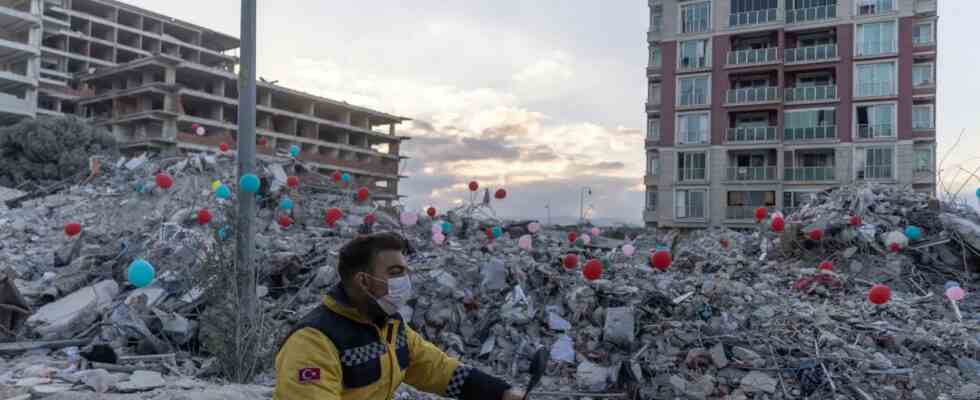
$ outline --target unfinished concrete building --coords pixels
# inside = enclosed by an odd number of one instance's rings
[[[113,0],[0,0],[0,122],[35,116],[77,115],[109,128],[128,150],[173,149],[184,151],[215,151],[222,142],[234,148],[237,140],[238,88],[236,71],[239,38]],[[257,91],[257,151],[260,157],[285,156],[294,143],[302,149],[299,159],[325,173],[339,171],[350,174],[359,185],[371,187],[375,199],[397,200],[401,141],[408,138],[396,135],[395,128],[405,118],[297,91],[261,81]]]

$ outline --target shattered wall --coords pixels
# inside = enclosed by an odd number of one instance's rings
[[[83,172],[87,172],[90,157],[94,155],[114,155],[116,151],[116,142],[107,130],[93,126],[74,117],[58,118],[26,119],[17,124],[0,129],[0,186],[16,187],[28,182],[60,181]]]

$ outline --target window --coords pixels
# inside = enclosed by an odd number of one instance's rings
[[[704,113],[682,114],[678,115],[677,121],[678,129],[678,138],[677,142],[680,144],[709,144],[709,113]]]
[[[876,97],[893,96],[897,95],[896,74],[896,66],[895,62],[890,62],[857,64],[856,69],[856,90],[855,97]]]
[[[655,153],[650,153],[648,156],[648,175],[657,176],[659,173],[659,156]]]
[[[929,45],[934,44],[933,33],[934,26],[932,22],[925,22],[916,24],[914,30],[913,41],[915,45]]]
[[[660,118],[648,118],[647,135],[647,140],[660,140]]]
[[[682,181],[707,180],[707,154],[703,152],[682,152],[678,154],[678,181]]]
[[[913,155],[913,168],[915,173],[929,173],[933,172],[933,167],[932,163],[933,151],[931,147],[915,147]]]
[[[811,131],[814,132],[811,136],[821,134],[820,139],[833,132],[825,132],[816,128],[836,126],[836,110],[831,108],[829,109],[811,109],[796,111],[786,111],[784,124],[786,130],[790,133],[788,139],[794,139],[798,134],[802,135]]]
[[[860,16],[878,15],[895,10],[895,0],[856,0],[857,10],[857,14]]]
[[[693,40],[680,42],[679,47],[679,69],[684,70],[697,69],[710,67],[709,42],[706,38],[702,40]]]
[[[815,192],[784,191],[783,196],[783,208],[786,214],[794,212],[813,199]]]
[[[896,136],[895,120],[896,116],[895,112],[896,106],[893,102],[886,104],[876,104],[856,107],[856,118],[858,137],[862,139],[888,138]]]
[[[922,105],[914,105],[912,109],[913,123],[913,129],[922,130],[927,130],[934,129],[934,106],[930,104],[926,104]]]
[[[763,23],[775,20],[777,15],[778,0],[730,0],[730,11],[729,22],[730,26],[746,25]]]
[[[702,219],[706,217],[707,190],[702,189],[696,190],[677,190],[675,193],[675,218],[680,219]]]
[[[651,13],[651,19],[650,23],[652,32],[661,32],[663,24],[663,8],[662,4],[657,4],[652,7]]]
[[[764,10],[777,8],[777,0],[731,0],[731,13],[737,13]]]
[[[705,1],[681,6],[681,33],[695,33],[708,32],[711,27],[711,7],[712,5],[710,1]]]
[[[656,211],[657,207],[657,196],[658,194],[656,190],[651,190],[646,192],[647,203],[646,207],[648,211]]]
[[[650,52],[650,59],[649,63],[651,68],[661,68],[662,64],[662,57],[661,50],[659,46],[652,46]]]
[[[687,106],[708,105],[710,93],[710,79],[708,75],[701,75],[703,76],[685,77],[679,78],[679,83],[678,87],[679,91],[678,102],[678,106]]]
[[[934,85],[933,72],[934,63],[917,63],[913,65],[912,73],[913,77],[913,83],[915,87],[930,86]]]
[[[861,56],[871,56],[883,54],[888,54],[897,52],[896,48],[897,36],[896,21],[887,21],[889,22],[870,23],[858,25],[856,40],[856,55]]]
[[[838,0],[786,0],[786,9],[800,9],[831,6],[836,6]]]
[[[651,105],[661,105],[661,85],[658,83],[650,83],[649,88],[648,98]]]
[[[892,179],[894,148],[868,148],[858,150],[858,166],[857,171],[858,179]]]

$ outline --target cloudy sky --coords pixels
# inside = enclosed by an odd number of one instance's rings
[[[359,1],[259,0],[258,75],[287,86],[409,117],[416,121],[399,127],[401,133],[414,137],[402,151],[413,158],[404,165],[409,178],[400,189],[410,207],[433,204],[444,209],[467,197],[465,185],[472,178],[484,185],[507,188],[512,197],[497,207],[501,215],[542,216],[550,203],[553,215],[578,216],[580,187],[593,187],[594,216],[639,223],[643,206],[645,69],[647,60],[648,9],[646,0],[454,0],[363,0]],[[971,171],[980,166],[980,76],[972,39],[980,36],[980,29],[973,19],[980,14],[980,1],[946,0],[940,3],[939,129],[940,158],[953,148],[944,168],[954,173],[961,165]],[[239,0],[126,0],[133,4],[228,33],[239,35]],[[964,128],[966,137],[954,147],[954,142]],[[946,176],[963,181],[964,174]],[[969,188],[980,186],[975,178]]]

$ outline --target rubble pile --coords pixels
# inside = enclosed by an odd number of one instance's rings
[[[520,384],[527,383],[530,355],[546,347],[551,360],[538,397],[587,398],[602,393],[626,398],[759,399],[833,398],[838,399],[976,399],[980,389],[980,318],[975,291],[979,216],[966,210],[942,207],[909,190],[880,186],[848,187],[822,194],[786,219],[785,231],[775,232],[766,220],[753,230],[646,231],[622,241],[590,228],[568,229],[539,228],[531,221],[500,221],[485,200],[403,225],[398,210],[384,210],[356,200],[352,188],[340,188],[327,178],[304,181],[297,190],[288,188],[288,178],[300,165],[263,163],[256,241],[261,268],[259,295],[263,310],[285,329],[320,302],[328,287],[336,283],[336,250],[358,232],[396,230],[408,238],[416,297],[401,312],[410,325],[449,354]],[[39,398],[56,392],[64,399],[115,393],[124,398],[268,398],[273,366],[251,386],[218,387],[208,384],[215,358],[200,348],[203,337],[222,333],[203,331],[201,317],[208,307],[196,273],[208,253],[234,239],[229,214],[234,200],[215,200],[216,187],[236,185],[233,159],[227,156],[197,155],[171,158],[139,157],[104,166],[99,177],[0,212],[0,259],[0,304],[0,348],[0,398]],[[127,281],[126,269],[138,258],[154,265],[157,279],[140,289]],[[913,225],[922,233],[891,252],[888,237]],[[956,304],[943,295],[950,280],[972,294]],[[868,291],[877,283],[890,287],[886,304],[871,304]],[[164,171],[177,182],[170,190],[161,189],[153,177]],[[655,251],[671,254],[669,268],[653,268]],[[331,226],[324,222],[325,209],[342,209],[343,216]],[[77,237],[65,235],[69,221],[83,227]],[[398,398],[425,397],[406,386]],[[293,204],[288,213],[279,206],[287,195]],[[208,223],[201,223],[200,209],[210,209]],[[814,228],[823,231],[819,241],[808,236]],[[282,215],[289,215],[291,224],[280,225]]]

